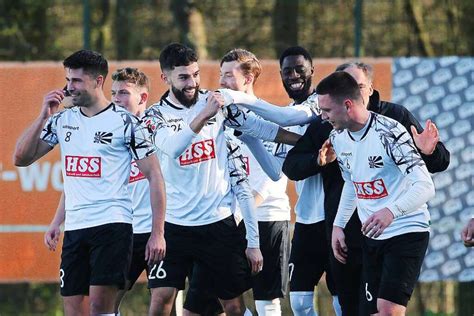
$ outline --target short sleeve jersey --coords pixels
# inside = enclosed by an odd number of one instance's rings
[[[52,147],[59,143],[61,150],[62,171],[64,183],[66,217],[65,222],[65,230],[73,230],[119,222],[124,223],[132,223],[132,206],[127,187],[130,175],[130,167],[132,159],[139,160],[155,153],[155,148],[152,143],[147,127],[137,118],[114,104],[110,104],[106,109],[91,117],[85,116],[77,106],[60,112],[50,117],[44,127],[40,137]]]

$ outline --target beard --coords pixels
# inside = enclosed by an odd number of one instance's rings
[[[180,90],[178,89],[173,86],[171,86],[172,91],[177,100],[184,106],[188,108],[189,108],[196,103],[199,95],[199,86],[198,84],[195,88],[195,93],[190,100],[184,91],[186,89]]]
[[[302,89],[298,90],[292,90],[290,86],[291,84],[284,81],[283,80],[283,85],[289,97],[294,100],[298,103],[300,103],[306,100],[309,95],[311,94],[310,89],[311,89],[312,81],[311,77],[303,79],[304,81]]]

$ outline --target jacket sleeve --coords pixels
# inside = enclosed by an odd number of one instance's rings
[[[317,164],[318,153],[324,142],[328,137],[330,130],[331,129],[326,127],[327,123],[325,125],[319,118],[312,123],[310,125],[303,136],[299,140],[295,146],[289,151],[283,165],[282,169],[289,179],[297,181],[298,180],[302,180],[319,173],[324,168]]]

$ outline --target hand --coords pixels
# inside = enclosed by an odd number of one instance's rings
[[[40,115],[43,119],[47,119],[47,118],[59,111],[59,106],[64,98],[64,94],[63,90],[59,89],[51,91],[49,93],[44,96],[42,107],[40,114]]]
[[[44,243],[49,250],[51,251],[55,251],[58,243],[61,232],[60,231],[60,225],[52,224],[51,224],[46,232],[44,236]]]
[[[474,218],[471,218],[466,226],[462,229],[461,236],[465,246],[468,247],[473,247],[474,245]]]
[[[155,234],[152,232],[146,246],[145,253],[145,259],[150,267],[151,266],[156,263],[164,259],[166,252],[166,242],[163,234]]]
[[[345,242],[345,236],[344,232],[342,228],[337,226],[333,226],[332,238],[331,239],[331,244],[335,258],[342,263],[345,264],[347,259],[347,254],[348,250],[347,246]]]
[[[260,272],[263,268],[263,257],[259,248],[247,248],[245,251],[246,256],[248,260],[249,266],[250,264],[252,274],[254,275]]]
[[[435,124],[431,120],[427,120],[426,123],[425,128],[423,132],[419,134],[416,129],[412,124],[411,129],[413,136],[414,142],[416,146],[423,154],[427,155],[431,155],[434,151],[439,140],[439,133],[437,128]]]
[[[336,159],[336,155],[329,139],[327,139],[323,144],[321,148],[318,153],[317,162],[319,166],[324,166],[332,162]]]
[[[383,208],[370,216],[363,224],[361,230],[363,234],[370,238],[376,238],[380,236],[387,226],[388,227],[393,221],[394,217],[391,211],[387,208]]]
[[[220,93],[216,92],[211,92],[213,93],[210,93],[207,100],[207,104],[206,106],[201,113],[207,118],[205,119],[209,119],[215,116],[220,109],[224,106],[224,98]]]

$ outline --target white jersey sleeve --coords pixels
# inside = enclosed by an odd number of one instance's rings
[[[268,141],[274,141],[277,135],[279,128],[277,124],[270,122],[258,117],[252,112],[246,112],[242,110],[234,104],[230,105],[226,106],[223,110],[224,117],[226,118],[224,122],[225,126],[232,128],[256,138]]]
[[[259,248],[259,239],[258,224],[254,202],[254,198],[249,184],[246,172],[246,165],[243,159],[239,146],[230,139],[232,138],[226,136],[226,140],[228,152],[228,166],[230,178],[231,188],[238,201],[245,225],[246,231],[247,247],[252,248]]]
[[[197,134],[193,132],[188,124],[184,124],[178,127],[167,122],[159,108],[154,106],[147,110],[143,119],[146,123],[148,127],[152,132],[153,141],[157,148],[174,159],[179,157],[193,141],[196,138]]]
[[[315,117],[320,114],[317,95],[315,92],[306,99],[303,103],[288,107],[282,107],[274,105],[263,100],[239,91],[235,91],[228,89],[220,89],[220,91],[224,97],[226,105],[233,104],[237,104],[252,111],[259,116],[265,119],[275,123],[281,126],[289,126],[306,124],[317,118]]]
[[[381,140],[388,154],[393,160],[395,164],[405,176],[409,187],[398,198],[393,205],[386,205],[393,214],[395,218],[406,215],[417,210],[430,199],[434,197],[435,193],[434,185],[424,162],[415,146],[412,138],[401,124],[393,124],[393,122],[387,121],[389,133],[381,133]]]
[[[59,143],[57,132],[57,129],[58,121],[65,112],[67,110],[63,110],[49,117],[46,123],[43,128],[40,138],[47,143],[52,147],[53,147]]]

